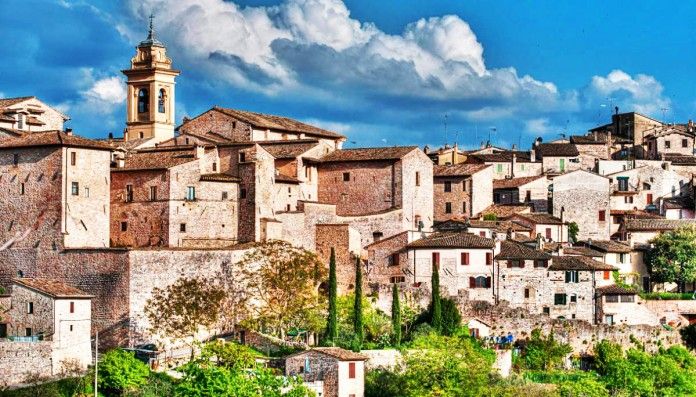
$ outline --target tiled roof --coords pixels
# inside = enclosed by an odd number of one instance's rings
[[[531,229],[527,227],[516,222],[506,220],[500,221],[471,220],[469,221],[470,227],[479,228],[483,228],[494,229],[498,231],[505,232],[508,230],[515,232],[522,231],[531,231]]]
[[[112,172],[143,170],[160,170],[167,169],[172,167],[190,162],[195,160],[194,151],[190,148],[176,148],[172,149],[168,148],[167,149],[145,150],[129,154],[125,159],[124,167],[112,168]]]
[[[589,240],[581,242],[584,246],[588,246],[593,249],[605,252],[616,253],[631,253],[631,247],[627,244],[616,241],[610,240]]]
[[[627,231],[667,231],[689,226],[696,226],[696,220],[692,219],[629,219],[625,221],[624,226]]]
[[[407,245],[407,248],[491,248],[495,247],[495,240],[482,237],[470,233],[462,232],[438,232],[418,240],[413,241]]]
[[[579,144],[583,145],[594,144],[599,144],[603,145],[607,143],[608,135],[604,134],[596,133],[598,134],[580,135],[575,135],[570,137],[570,142],[573,144]]]
[[[275,182],[278,183],[299,184],[300,180],[294,177],[281,174],[279,174],[275,176]]]
[[[10,128],[4,127],[0,127],[0,132],[3,132],[14,137],[18,137],[22,136],[26,134],[26,132],[21,130]]]
[[[489,165],[481,164],[459,163],[461,164],[449,165],[438,165],[434,166],[433,171],[434,178],[435,177],[462,176],[469,176],[474,174],[491,166]]]
[[[690,209],[694,209],[694,199],[689,196],[676,196],[678,197],[668,198],[664,199],[663,206],[667,209],[684,209],[682,208]]]
[[[60,131],[47,131],[45,132],[34,132],[17,137],[7,139],[0,141],[0,148],[19,148],[34,147],[57,146],[61,146],[92,149],[99,150],[113,150],[106,142],[89,139],[73,135],[69,135]]]
[[[519,213],[514,215],[517,217],[523,218],[536,224],[551,224],[560,225],[564,223],[559,218],[547,213]]]
[[[16,104],[27,100],[35,98],[34,96],[24,96],[26,97],[5,98],[0,98],[0,109],[2,109]]]
[[[213,182],[240,182],[240,178],[228,174],[218,173],[212,174],[202,174],[200,177],[200,181]]]
[[[675,165],[696,165],[696,156],[683,155],[677,154],[664,154],[663,159],[670,162]]]
[[[494,204],[481,211],[481,217],[488,214],[493,214],[500,218],[507,218],[515,214],[523,213],[527,212],[531,212],[531,207],[523,204],[515,205],[514,204],[510,205]]]
[[[615,284],[596,288],[597,293],[601,295],[609,295],[607,294],[616,295],[634,295],[638,293],[637,289],[629,287],[623,287]]]
[[[575,246],[573,247],[564,248],[563,252],[566,255],[578,255],[592,257],[603,257],[603,253],[586,247]]]
[[[694,134],[688,131],[687,126],[678,124],[674,125],[669,125],[665,125],[657,126],[650,129],[644,131],[644,139],[647,140],[652,138],[656,138],[662,136],[669,136],[667,135],[677,134],[693,138]]]
[[[315,352],[327,355],[335,358],[341,361],[364,361],[368,359],[368,357],[364,355],[348,350],[337,347],[316,347],[309,350],[304,351],[292,354],[288,357],[304,354],[310,352]]]
[[[263,128],[275,130],[279,130],[298,133],[304,133],[308,135],[336,139],[346,138],[343,135],[300,122],[296,120],[285,117],[226,108],[216,106],[214,109],[247,123],[257,128]]]
[[[534,242],[537,240],[536,239],[524,234],[520,233],[516,233],[512,236],[512,240],[517,242],[520,243],[529,243]]]
[[[642,210],[610,210],[610,215],[615,216],[613,215],[623,216],[627,218],[644,218],[663,219],[662,217],[656,214],[652,213]]]
[[[151,137],[148,138],[134,139],[126,141],[121,138],[114,139],[110,139],[103,141],[105,142],[114,148],[121,148],[127,150],[131,150],[135,149],[153,139],[155,139]]]
[[[508,189],[517,188],[524,185],[542,178],[545,178],[545,176],[532,176],[528,177],[523,177],[507,179],[501,179],[493,181],[493,189]]]
[[[575,145],[571,143],[540,143],[536,148],[536,153],[543,157],[571,157],[578,156],[579,153]]]
[[[418,150],[418,146],[396,146],[394,147],[362,148],[337,150],[326,155],[321,158],[321,162],[337,162],[360,161],[387,160],[398,160],[414,150]]]
[[[516,162],[531,162],[531,157],[530,152],[526,151],[505,151],[503,152],[487,154],[478,154],[470,155],[467,162],[511,162],[514,153],[516,156]]]
[[[276,141],[260,144],[263,148],[277,159],[289,159],[296,158],[306,152],[318,145],[318,140],[304,140],[290,141]]]
[[[551,267],[550,265],[548,270],[593,270],[597,271],[610,270],[617,270],[617,268],[595,260],[585,256],[553,256]]]
[[[500,252],[495,258],[504,260],[505,259],[544,259],[546,260],[551,259],[551,255],[547,254],[547,253],[530,248],[521,243],[510,241],[502,241]]]
[[[69,285],[53,279],[29,278],[17,278],[12,280],[14,283],[50,296],[54,298],[90,298],[93,296]]]

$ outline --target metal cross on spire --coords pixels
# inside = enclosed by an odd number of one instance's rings
[[[154,15],[152,12],[149,17],[149,26],[148,39],[150,40],[154,40],[154,25],[153,21],[154,19]]]

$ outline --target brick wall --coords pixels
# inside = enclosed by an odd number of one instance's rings
[[[219,111],[211,109],[192,119],[181,126],[180,130],[184,135],[187,131],[199,135],[211,132],[222,135],[234,141],[251,141],[251,126]]]
[[[355,277],[356,255],[360,255],[360,247],[359,242],[351,242],[351,227],[347,224],[320,224],[316,226],[316,252],[319,257],[328,267],[331,249],[333,247],[335,251],[337,273],[338,289],[343,293],[349,292],[353,290],[355,286]],[[363,280],[368,279],[364,275]],[[365,272],[364,266],[362,271]]]
[[[285,376],[299,376],[306,382],[311,382],[319,380],[324,381],[324,397],[338,397],[338,369],[339,361],[332,357],[311,350],[306,352],[289,357],[285,361]],[[310,363],[310,371],[306,374],[304,370],[307,359]]]
[[[441,221],[453,218],[470,217],[472,207],[471,192],[473,188],[471,177],[436,177],[433,185],[434,207],[434,217],[436,221]],[[446,193],[445,188],[445,184],[449,184],[451,191]],[[446,210],[448,202],[450,207],[449,214]]]
[[[368,256],[368,275],[367,279],[370,284],[385,285],[390,285],[393,277],[404,277],[404,282],[408,282],[412,281],[412,277],[407,280],[408,276],[404,269],[409,267],[407,252],[401,250],[405,247],[408,242],[408,232],[402,232],[395,235],[384,238],[367,246]]]

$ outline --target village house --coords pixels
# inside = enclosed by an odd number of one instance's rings
[[[600,160],[606,160],[611,159],[611,153],[612,149],[611,140],[611,134],[601,134],[596,131],[587,135],[576,135],[570,137],[570,143],[574,145],[578,151],[580,160],[580,169],[596,172],[597,170],[597,162]]]
[[[694,139],[693,124],[690,120],[687,125],[664,125],[653,128],[645,132],[644,140],[647,147],[646,158],[654,160],[662,160],[664,155],[673,155],[694,156]]]
[[[454,165],[436,165],[433,170],[434,178],[433,188],[434,204],[434,215],[436,222],[454,218],[467,218],[478,214],[492,204],[492,166],[483,164],[458,164]]]
[[[543,309],[540,305],[543,300],[543,294],[548,292],[543,288],[547,283],[547,273],[552,256],[541,250],[511,240],[507,240],[500,243],[500,252],[495,256],[496,280],[498,286],[495,290],[496,302],[505,301],[512,307],[524,308],[532,313],[541,313]]]
[[[661,202],[660,213],[667,219],[694,219],[696,216],[694,209],[695,202],[692,194],[687,195],[665,198]],[[689,190],[693,189],[693,185],[690,183]]]
[[[533,147],[537,157],[541,160],[543,172],[547,174],[555,175],[582,169],[582,165],[580,159],[580,153],[574,144],[570,143],[542,143],[538,138]]]
[[[578,170],[554,177],[551,186],[553,215],[568,223],[575,222],[579,228],[577,239],[591,239],[609,240],[611,223],[610,214],[610,182],[608,178],[583,170]]]
[[[597,318],[599,323],[610,325],[650,325],[655,326],[661,324],[658,315],[649,309],[643,304],[643,300],[638,295],[637,290],[616,285],[609,285],[597,288],[598,300]]]
[[[91,295],[71,286],[52,279],[24,278],[13,279],[9,310],[3,316],[5,335],[0,335],[0,345],[0,349],[3,353],[3,360],[0,360],[0,384],[6,381],[9,385],[23,383],[28,377],[35,376],[53,377],[57,375],[67,366],[73,366],[84,371],[92,363],[91,332]]]
[[[672,231],[684,227],[691,227],[696,226],[696,220],[690,219],[628,219],[620,226],[619,233],[622,241],[627,241],[631,244],[646,244],[662,233]]]
[[[622,147],[621,152],[612,154],[622,158],[642,159],[647,157],[643,146],[646,133],[656,127],[660,127],[665,124],[660,121],[639,113],[634,112],[620,113],[618,107],[615,107],[615,112],[610,123],[600,126],[594,128],[589,131],[592,135],[594,132],[601,133],[611,133],[612,137],[612,143],[620,142]]]
[[[63,131],[64,127],[64,122],[68,121],[69,117],[57,110],[49,106],[34,96],[25,96],[27,97],[5,98],[0,98],[0,140],[7,138],[20,136],[26,133],[48,131]]]
[[[310,390],[314,390],[318,397],[364,397],[365,364],[366,356],[336,347],[317,347],[311,349],[292,354],[284,358],[285,376],[299,376]]]
[[[618,269],[620,281],[630,284],[642,285],[643,279],[648,276],[648,271],[643,263],[633,263],[633,248],[629,245],[623,242],[611,240],[599,240],[587,239],[589,240],[579,242],[578,245],[592,250],[601,253],[602,257],[598,260],[606,264],[614,266]]]
[[[520,177],[536,176],[542,174],[542,164],[538,162],[535,156],[534,149],[530,152],[518,151],[494,151],[491,153],[480,153],[468,155],[466,163],[475,164],[484,164],[493,166],[493,179],[500,179]]]
[[[668,163],[664,163],[662,166],[642,165],[638,167],[606,175],[610,179],[611,187],[611,195],[610,204],[612,210],[651,210],[657,212],[661,206],[662,200],[681,196],[691,193],[690,179],[683,176],[671,170]]]
[[[496,204],[514,204],[523,203],[531,206],[533,212],[547,212],[548,188],[548,183],[545,176],[533,176],[531,177],[525,177],[505,179],[500,179],[493,181],[493,202]]]
[[[515,214],[509,217],[508,219],[527,227],[531,229],[530,237],[535,238],[538,236],[542,236],[546,242],[566,243],[569,241],[568,232],[568,224],[561,219],[546,213],[528,213],[526,214]]]
[[[448,165],[453,165],[461,163],[466,160],[467,156],[463,151],[459,150],[457,143],[452,146],[448,144],[436,150],[431,150],[427,144],[424,148],[424,153],[430,157],[434,164],[443,166]]]

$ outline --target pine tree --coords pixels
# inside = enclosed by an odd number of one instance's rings
[[[364,335],[362,300],[362,266],[359,256],[356,260],[355,287],[354,316],[354,321],[355,343],[354,350],[359,351],[362,346]]]
[[[431,303],[432,307],[432,327],[438,332],[442,332],[442,312],[440,292],[439,271],[437,264],[433,262],[431,283],[432,285],[432,294],[431,292],[432,299]]]
[[[399,292],[397,284],[393,284],[392,295],[393,295],[392,304],[392,328],[393,342],[394,346],[399,346],[401,341],[401,312],[399,296]]]
[[[337,279],[336,270],[335,251],[332,246],[331,250],[329,268],[329,277],[328,316],[328,320],[326,334],[326,338],[333,347],[338,336],[337,300]]]

